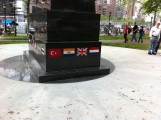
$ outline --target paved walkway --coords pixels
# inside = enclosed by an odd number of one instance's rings
[[[73,83],[51,84],[28,83],[19,81],[16,81],[0,76],[0,120],[161,120],[161,86],[161,56],[157,55],[148,55],[146,51],[124,48],[117,47],[103,46],[102,49],[102,58],[107,59],[111,61],[115,64],[115,71],[111,74],[107,76],[89,81]],[[28,49],[28,46],[24,44],[19,44],[15,45],[0,45],[0,61],[4,59],[18,55],[22,55],[23,51]],[[83,79],[82,77],[77,79]]]
[[[124,40],[98,40],[104,43],[124,43]],[[149,43],[149,40],[143,40],[143,43]],[[128,41],[128,43],[135,43],[135,41]],[[141,42],[141,41],[140,40],[140,42]],[[137,42],[136,41],[136,43],[137,43]]]

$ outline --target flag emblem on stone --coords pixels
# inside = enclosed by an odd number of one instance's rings
[[[41,52],[41,48],[39,44],[38,47],[38,51]]]
[[[37,43],[35,41],[35,47],[37,50]]]
[[[64,48],[63,51],[63,56],[75,56],[75,48]]]
[[[32,46],[33,41],[29,38],[29,42]]]
[[[61,57],[61,49],[49,49],[49,57]]]
[[[77,56],[87,56],[88,48],[77,48]]]
[[[34,45],[35,41],[33,39],[33,47],[36,46]]]
[[[89,50],[89,55],[99,55],[99,47],[91,47]]]
[[[41,47],[41,52],[43,56],[45,55],[45,51],[44,47]]]

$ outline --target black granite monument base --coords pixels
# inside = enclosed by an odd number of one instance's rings
[[[30,52],[31,51],[24,51],[24,55],[29,64],[30,68],[31,68],[32,72],[30,72],[34,78],[34,79],[40,83],[51,81],[55,81],[63,79],[75,78],[82,77],[97,75],[106,75],[110,73],[110,69],[109,67],[105,67],[107,66],[101,62],[101,65],[98,67],[94,67],[84,68],[68,70],[63,70],[57,71],[47,72],[41,67],[39,63]],[[35,67],[32,67],[33,66]]]

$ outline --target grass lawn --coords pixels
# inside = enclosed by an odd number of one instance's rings
[[[102,43],[102,45],[113,46],[121,47],[128,48],[138,49],[143,50],[148,50],[149,44],[144,44],[130,43]]]
[[[100,36],[99,39],[102,40],[124,40],[124,35],[120,35],[116,36]],[[143,40],[148,40],[149,39],[149,35],[147,34],[143,36]],[[127,36],[128,40],[130,40],[132,36],[131,34]],[[137,39],[139,39],[139,34],[136,35]]]
[[[17,44],[28,43],[27,39],[26,41],[0,41],[0,44]]]
[[[7,35],[3,37],[6,38],[28,38],[28,36],[17,36],[11,35]]]

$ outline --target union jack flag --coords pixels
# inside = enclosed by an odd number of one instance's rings
[[[77,48],[77,56],[87,56],[88,48]]]

